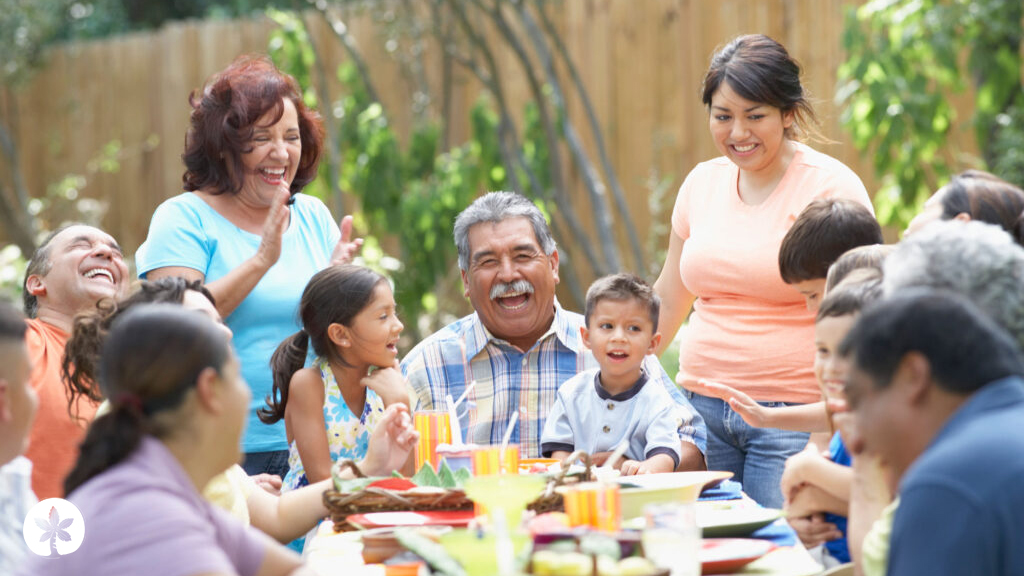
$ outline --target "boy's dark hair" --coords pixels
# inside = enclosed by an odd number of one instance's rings
[[[24,337],[26,330],[25,318],[18,311],[14,306],[7,302],[0,300],[0,343],[4,343],[14,341],[24,341]]]
[[[661,300],[650,285],[636,275],[629,273],[621,273],[602,277],[595,281],[589,288],[586,296],[585,311],[585,323],[589,327],[591,316],[595,307],[600,301],[607,300],[621,301],[633,299],[637,301],[647,308],[652,324],[652,332],[657,332]]]
[[[845,199],[819,199],[810,203],[800,214],[782,241],[779,253],[779,267],[782,279],[788,284],[826,278],[829,267],[845,252],[854,247],[883,243],[881,227],[871,212],[861,204]]]
[[[898,295],[886,298],[867,308],[842,342],[839,352],[844,356],[851,356],[856,366],[872,378],[875,388],[887,388],[902,359],[910,352],[918,352],[928,360],[933,378],[941,389],[954,394],[967,395],[996,380],[1013,375],[1024,375],[1024,360],[1015,340],[966,298],[951,292],[931,289],[911,288]]]
[[[883,294],[881,273],[876,270],[864,268],[853,271],[846,279],[833,289],[827,292],[819,307],[816,317],[816,322],[826,318],[845,316],[858,313],[868,305],[880,299]]]

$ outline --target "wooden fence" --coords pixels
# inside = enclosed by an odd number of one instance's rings
[[[840,128],[834,101],[836,70],[843,57],[840,46],[843,16],[848,0],[566,0],[552,13],[590,94],[638,229],[654,235],[650,246],[662,246],[675,189],[696,162],[718,155],[707,132],[707,118],[697,92],[713,49],[739,33],[763,32],[783,42],[805,67],[805,84],[814,95],[824,134],[837,142],[817,147],[854,167],[872,191],[875,186],[869,164],[857,154]],[[0,101],[0,110],[13,127],[29,189],[36,196],[67,173],[87,173],[88,183],[81,193],[110,203],[103,225],[132,252],[145,237],[151,213],[161,201],[181,191],[181,152],[188,111],[186,96],[240,53],[265,50],[274,24],[267,19],[229,21],[196,21],[170,24],[155,32],[60,47],[50,52],[47,64],[24,89]],[[400,133],[406,133],[411,122],[409,91],[370,18],[362,15],[347,22],[374,73],[378,90]],[[456,143],[468,132],[468,110],[482,89],[478,83],[457,67],[452,86],[456,113],[446,120]],[[319,54],[332,70],[345,58],[340,45],[317,14],[306,16]],[[523,102],[529,93],[512,54],[498,53],[511,102]],[[90,172],[89,164],[107,142],[117,139],[124,147],[117,173]],[[649,183],[654,176],[671,182],[663,198],[651,210]],[[594,148],[577,100],[571,99],[568,105],[590,151]],[[574,200],[583,208],[587,201],[577,174],[569,174]],[[431,84],[439,84],[440,70],[427,69]]]

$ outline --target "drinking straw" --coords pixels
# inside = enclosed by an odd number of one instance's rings
[[[463,444],[461,429],[461,425],[458,419],[455,404],[451,395],[449,393],[446,397],[446,403],[450,418],[451,440],[453,446],[459,446]]]

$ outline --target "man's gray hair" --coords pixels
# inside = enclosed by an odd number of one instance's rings
[[[513,192],[490,192],[477,199],[457,216],[454,226],[454,238],[458,253],[458,262],[461,270],[468,270],[470,256],[469,229],[476,224],[487,222],[497,223],[511,218],[524,217],[530,221],[539,244],[544,253],[550,256],[556,250],[556,244],[551,234],[546,220],[538,208],[526,196]]]
[[[978,221],[965,222],[948,220],[935,222],[899,243],[894,252],[885,260],[883,287],[886,295],[893,295],[908,287],[927,287],[948,290],[965,296],[1001,326],[1024,348],[1024,249],[1000,227]]]

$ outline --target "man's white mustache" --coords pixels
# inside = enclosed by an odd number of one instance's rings
[[[491,290],[489,295],[491,299],[495,299],[501,297],[506,294],[519,293],[534,293],[534,287],[528,280],[518,280],[510,283],[500,282],[494,285]]]

